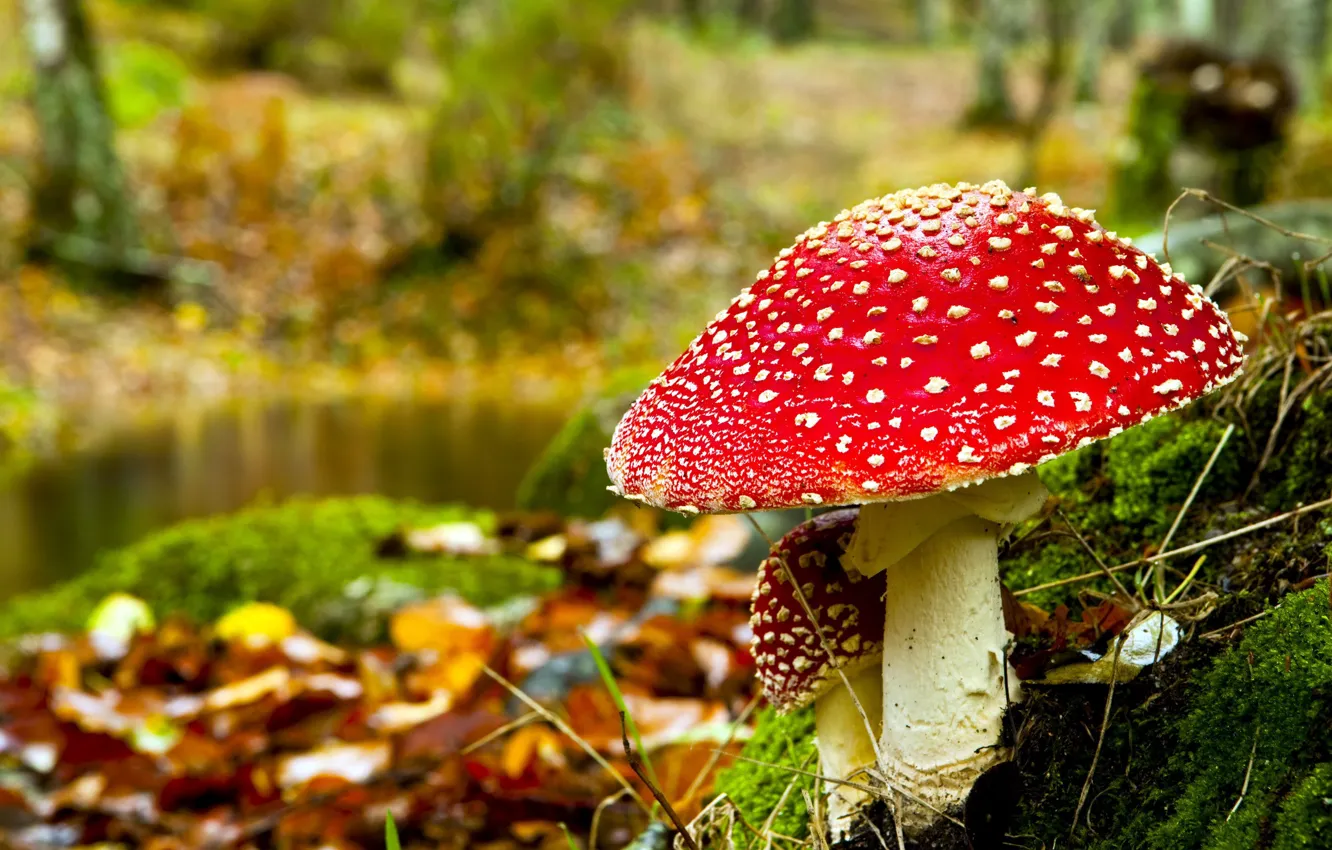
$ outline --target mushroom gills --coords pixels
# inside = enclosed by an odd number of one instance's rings
[[[1029,471],[1018,475],[990,479],[980,483],[913,500],[881,502],[862,506],[854,537],[843,559],[846,564],[867,576],[872,576],[905,557],[928,538],[955,520],[973,515],[1004,525],[1010,525],[1027,518],[1041,509],[1049,495],[1035,471]]]
[[[845,684],[837,684],[815,702],[815,723],[820,759],[820,773],[825,777],[850,781],[862,785],[872,785],[871,777],[864,772],[877,766],[875,740],[881,731],[883,684],[881,663],[876,662],[845,676],[855,694],[855,700]],[[854,815],[869,802],[870,795],[861,789],[827,781],[827,820],[834,843],[849,835],[855,827]]]

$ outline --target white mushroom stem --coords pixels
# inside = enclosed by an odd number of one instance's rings
[[[866,575],[887,569],[886,622],[883,661],[883,727],[880,744],[886,781],[943,812],[957,812],[980,773],[1009,756],[1000,746],[1002,716],[1009,701],[1019,697],[1016,677],[1009,675],[1006,695],[1004,649],[1010,637],[1005,629],[998,569],[998,539],[1004,526],[1036,513],[1048,495],[1033,472],[911,502],[864,506],[846,560]],[[935,811],[900,796],[902,825],[911,831],[937,818]]]
[[[876,766],[875,739],[881,727],[883,689],[882,666],[877,661],[846,677],[864,712],[863,717],[845,684],[836,684],[815,702],[816,737],[820,759],[820,773],[826,777],[870,784],[870,778],[862,772]],[[853,826],[853,816],[868,800],[865,791],[827,781],[827,819],[834,843],[847,835]],[[840,682],[840,676],[834,674],[835,680]]]

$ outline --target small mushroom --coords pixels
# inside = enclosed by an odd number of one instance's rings
[[[799,525],[780,540],[760,568],[752,603],[752,650],[764,696],[783,715],[813,702],[821,774],[834,779],[851,779],[865,785],[867,778],[857,773],[876,764],[874,736],[878,735],[882,710],[881,641],[883,630],[885,576],[866,577],[842,567],[842,558],[855,530],[856,509],[827,512]],[[848,786],[828,783],[828,820],[835,840],[849,833],[852,816],[865,800],[864,793]]]
[[[1068,207],[1055,195],[1018,192],[997,182],[930,186],[874,198],[806,231],[726,307],[637,400],[616,428],[606,459],[613,488],[627,498],[689,514],[863,504],[846,561],[866,575],[886,572],[883,665],[885,692],[881,747],[887,781],[911,795],[897,815],[908,834],[927,827],[941,812],[958,811],[977,776],[1009,756],[1001,744],[1002,714],[1020,692],[1008,671],[997,556],[1004,529],[1039,510],[1046,496],[1035,466],[1178,408],[1236,378],[1244,362],[1243,338],[1204,292],[1096,222],[1091,211]]]

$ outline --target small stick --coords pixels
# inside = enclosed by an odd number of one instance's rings
[[[1165,552],[1119,564],[1108,568],[1110,573],[1117,573],[1169,558],[1192,553],[1236,538],[1301,515],[1332,506],[1332,497],[1266,519],[1234,531]],[[1013,596],[1022,596],[1036,592],[1103,577],[1100,570],[1046,583],[1014,591]]]
[[[1076,830],[1078,819],[1087,799],[1101,752],[1106,732],[1110,721],[1113,696],[1117,680],[1119,658],[1125,636],[1121,635],[1116,641],[1115,652],[1108,691],[1104,709],[1103,719],[1092,761],[1088,773],[1081,790],[1072,820],[1072,824],[1069,835],[1070,839]]]
[[[622,743],[631,767],[640,780],[648,787],[656,801],[661,805],[679,833],[691,850],[700,850],[696,841],[673,807],[669,799],[652,780],[645,769],[639,756],[632,746],[628,736],[626,712],[620,711],[622,731]]]
[[[1239,797],[1227,815],[1226,819],[1227,823],[1241,805],[1246,795],[1256,754],[1256,749],[1261,728],[1259,726],[1255,731],[1254,739],[1246,769]]]

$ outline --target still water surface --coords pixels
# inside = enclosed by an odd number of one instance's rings
[[[508,401],[439,401],[362,399],[336,402],[268,402],[199,411],[184,410],[153,424],[107,437],[94,448],[43,463],[16,480],[0,485],[0,599],[65,578],[87,567],[99,550],[119,546],[181,519],[231,511],[261,498],[278,499],[294,495],[376,494],[427,501],[457,501],[498,509],[511,508],[522,475],[563,421],[567,408],[553,403],[525,404]]]

